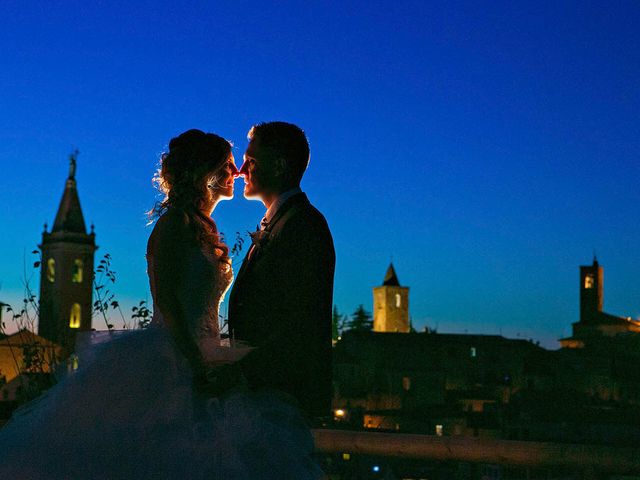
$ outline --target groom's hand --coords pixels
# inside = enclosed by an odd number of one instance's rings
[[[194,375],[194,389],[198,394],[209,397],[219,396],[233,389],[242,388],[245,383],[241,372],[238,366],[233,364],[229,364],[210,369],[202,374]]]

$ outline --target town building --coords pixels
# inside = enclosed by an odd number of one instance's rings
[[[595,346],[609,338],[623,336],[630,333],[640,333],[640,322],[629,317],[623,317],[610,314],[603,311],[604,301],[604,268],[598,263],[598,259],[594,256],[592,265],[580,266],[579,288],[580,294],[580,320],[572,324],[573,336],[559,340],[563,348],[583,348],[587,346]]]
[[[50,386],[53,381],[51,375],[55,367],[60,367],[62,361],[69,358],[64,367],[75,368],[76,356],[68,357],[74,351],[76,332],[92,330],[94,252],[96,248],[93,227],[87,232],[77,190],[76,174],[76,154],[71,154],[69,173],[51,232],[45,227],[39,247],[41,255],[40,268],[40,291],[37,333],[23,329],[11,335],[0,335],[0,425],[9,418],[12,410],[21,403],[29,400]]]
[[[408,288],[400,286],[394,267],[389,267],[382,286],[374,288],[374,331],[344,331],[334,348],[334,420],[348,428],[386,430],[447,436],[454,435],[507,439],[569,442],[629,444],[640,440],[640,372],[631,366],[640,363],[640,335],[635,333],[638,322],[602,313],[602,268],[595,260],[593,265],[580,268],[581,319],[574,326],[574,336],[581,344],[561,342],[563,348],[549,351],[530,340],[504,338],[499,335],[443,334],[428,330],[417,332],[408,327]]]
[[[40,299],[38,334],[50,341],[62,345],[69,353],[74,349],[76,332],[92,330],[94,253],[97,248],[93,228],[88,234],[77,190],[76,171],[76,157],[73,153],[70,157],[69,173],[52,229],[48,232],[46,224],[39,247],[41,252]]]

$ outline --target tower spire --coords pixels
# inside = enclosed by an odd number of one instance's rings
[[[392,262],[390,264],[384,278],[383,285],[384,286],[400,286],[400,284],[396,273]]]
[[[47,231],[46,224],[42,236],[42,242],[39,246],[41,253],[40,304],[38,328],[38,334],[64,347],[66,354],[73,352],[77,331],[90,331],[92,327],[93,292],[92,277],[96,246],[94,233],[87,234],[75,179],[78,151],[74,150],[69,156],[69,170],[62,196],[51,231]]]
[[[411,331],[411,322],[409,316],[409,288],[401,286],[396,273],[393,263],[390,263],[385,276],[382,286],[374,287],[373,291],[374,301],[374,320],[373,330],[376,332],[401,332],[405,333]]]
[[[69,156],[69,174],[60,204],[55,219],[52,232],[60,232],[60,231],[86,234],[86,228],[80,203],[77,191],[75,176],[77,165],[77,159],[78,151],[76,148]]]

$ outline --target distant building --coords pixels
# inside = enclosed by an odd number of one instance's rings
[[[40,302],[38,330],[39,335],[72,351],[75,343],[75,334],[79,331],[87,331],[92,329],[92,309],[93,275],[95,244],[95,234],[92,226],[91,233],[87,232],[78,194],[75,176],[76,166],[76,156],[71,154],[69,173],[61,201],[51,231],[44,230],[40,246],[41,254]]]
[[[60,346],[27,330],[22,330],[0,339],[0,402],[12,402],[16,400],[16,394],[19,393],[19,388],[29,375],[50,373],[50,368],[59,359],[63,352]]]
[[[410,331],[408,320],[408,287],[401,287],[394,268],[390,266],[382,286],[374,288],[374,331],[345,331],[334,347],[334,419],[350,428],[401,431],[446,436],[455,435],[527,440],[621,444],[635,444],[640,441],[640,371],[632,366],[640,363],[640,336],[633,333],[638,322],[602,313],[602,269],[595,260],[593,265],[581,268],[581,320],[574,325],[574,340],[586,348],[565,348],[549,351],[530,340],[510,339],[495,335],[448,334]]]
[[[77,368],[77,357],[68,355],[74,350],[76,332],[92,330],[94,253],[96,249],[94,232],[87,233],[78,195],[75,176],[76,157],[71,155],[69,173],[53,227],[49,233],[45,227],[39,247],[41,251],[41,263],[38,334],[25,329],[8,336],[0,335],[0,426],[18,405],[36,396],[52,384],[51,371],[67,357],[67,368]]]
[[[622,317],[603,312],[604,296],[604,279],[603,268],[594,256],[593,265],[580,266],[580,320],[572,324],[573,330],[573,336],[559,340],[563,348],[583,348],[588,345],[593,346],[607,337],[614,337],[631,333],[640,333],[640,322],[627,317]]]
[[[374,308],[373,330],[377,332],[401,332],[406,333],[410,331],[409,312],[409,288],[401,286],[392,263],[387,270],[382,286],[373,288]]]

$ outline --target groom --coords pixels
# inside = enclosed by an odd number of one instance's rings
[[[300,183],[309,162],[309,146],[304,132],[297,126],[282,121],[256,124],[248,133],[249,142],[240,174],[245,180],[244,198],[262,202],[267,210],[258,230],[252,234],[252,244],[237,276],[229,300],[229,336],[257,348],[239,362],[239,367],[252,390],[281,390],[294,398],[309,417],[328,417],[331,406],[331,319],[335,255],[332,237],[325,218],[310,202],[300,188]]]

